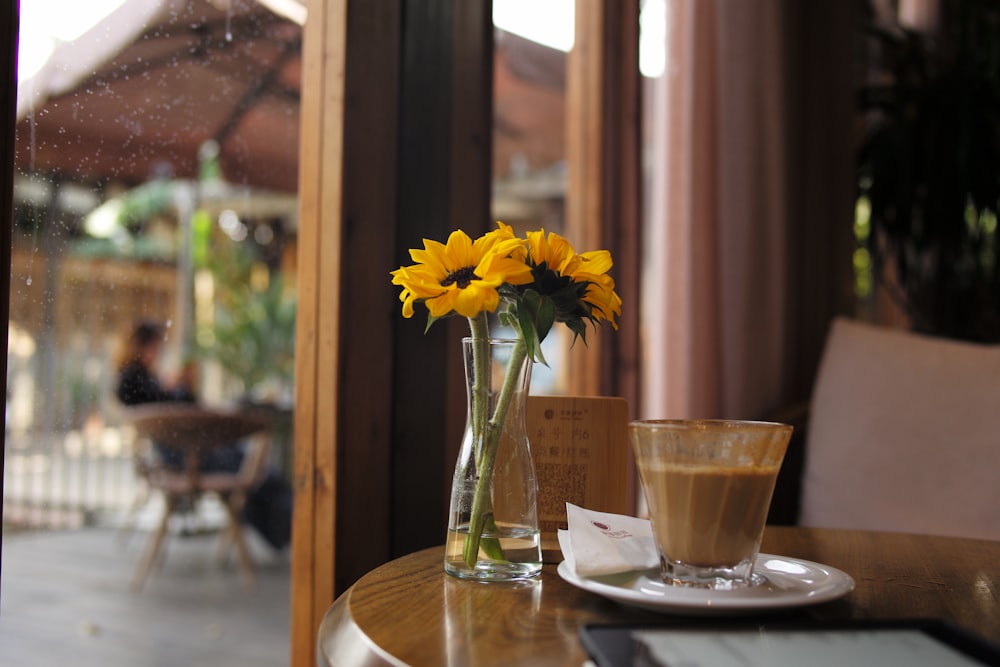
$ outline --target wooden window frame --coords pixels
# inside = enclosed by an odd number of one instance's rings
[[[0,110],[0,180],[0,249],[0,269],[3,275],[3,288],[0,292],[0,308],[9,322],[13,217],[14,147],[15,141],[17,62],[19,2],[8,2],[0,12],[0,43],[7,46],[0,54],[2,69],[0,84],[5,92]],[[5,434],[0,436],[0,505],[3,497],[3,466],[5,459]],[[2,354],[0,382],[5,396],[7,389],[7,353]],[[8,326],[4,326],[0,332],[0,342],[4,351],[8,348]],[[0,551],[2,551],[2,536],[0,536]]]
[[[296,495],[292,556],[291,665],[315,665],[315,632],[332,600],[366,570],[412,549],[444,540],[440,526],[447,506],[448,485],[465,415],[460,359],[454,359],[462,326],[448,323],[423,336],[421,324],[403,320],[387,272],[405,260],[405,250],[423,236],[442,237],[457,226],[476,234],[489,226],[493,31],[490,4],[453,0],[394,3],[310,0],[304,38],[300,176],[299,296],[294,481]],[[636,406],[638,279],[638,2],[578,2],[578,53],[570,67],[570,95],[583,114],[568,126],[570,145],[575,145],[569,190],[569,232],[580,247],[608,247],[616,257],[615,277],[626,305],[618,334],[602,337],[594,353],[574,361],[576,393],[622,395]],[[5,105],[2,110],[0,189],[4,307],[9,306],[18,5],[8,2],[0,16],[0,35],[4,36]]]

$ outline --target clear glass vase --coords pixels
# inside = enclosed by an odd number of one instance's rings
[[[467,421],[461,449],[454,473],[444,568],[452,576],[483,581],[504,581],[536,576],[541,571],[542,563],[537,511],[537,483],[525,425],[525,410],[532,365],[522,340],[464,338],[463,343],[468,400]]]

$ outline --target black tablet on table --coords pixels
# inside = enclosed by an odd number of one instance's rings
[[[954,624],[934,619],[907,619],[888,621],[813,621],[801,623],[767,621],[751,622],[678,623],[667,625],[587,625],[580,629],[581,643],[593,662],[599,667],[726,667],[730,665],[745,667],[780,667],[791,666],[824,667],[828,665],[876,665],[880,667],[940,667],[954,665],[1000,665],[1000,647]]]

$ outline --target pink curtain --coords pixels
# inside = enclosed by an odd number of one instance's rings
[[[652,167],[649,175],[643,265],[643,417],[703,417],[758,418],[788,402],[809,383],[796,378],[812,373],[835,299],[806,295],[805,285],[831,291],[808,277],[832,262],[833,247],[815,243],[818,237],[849,238],[851,219],[849,98],[834,105],[848,114],[826,132],[840,132],[840,149],[823,132],[824,103],[810,96],[812,92],[849,97],[842,70],[826,88],[811,84],[813,72],[803,62],[835,63],[832,53],[818,53],[808,31],[825,32],[823,13],[816,10],[840,0],[801,3],[766,0],[667,0],[667,65],[665,75],[649,83],[647,101]],[[814,146],[826,146],[826,161],[817,169],[810,168]],[[812,204],[838,202],[816,216]],[[819,201],[805,199],[810,188],[821,193]],[[836,170],[835,181],[821,185],[829,170]],[[810,318],[820,325],[802,326]]]

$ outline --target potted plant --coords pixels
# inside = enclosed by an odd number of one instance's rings
[[[261,271],[263,267],[253,254],[238,244],[229,243],[223,257],[216,253],[211,264],[216,296],[211,324],[199,331],[198,339],[200,355],[217,362],[228,375],[240,383],[243,403],[281,404],[290,396],[293,384],[296,299],[277,272]]]
[[[997,212],[1000,205],[1000,6],[980,0],[958,0],[942,4],[941,29],[935,34],[925,34],[897,25],[869,24],[866,33],[877,66],[868,69],[868,82],[860,88],[859,101],[865,133],[858,155],[859,199],[868,215],[866,236],[874,278],[892,292],[916,331],[960,339],[987,342],[1000,341],[1000,239],[997,229]]]

